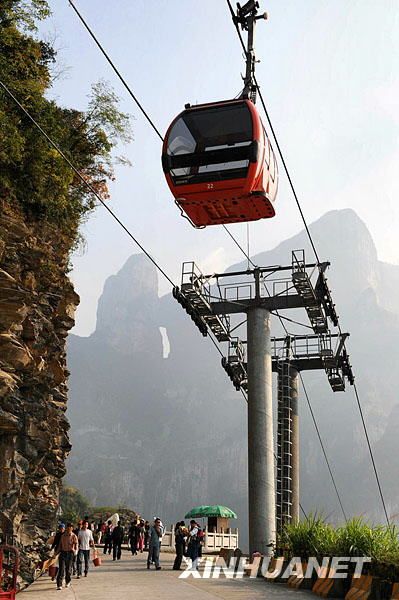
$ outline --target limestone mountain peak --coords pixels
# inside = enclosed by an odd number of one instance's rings
[[[98,303],[96,328],[95,335],[105,338],[107,342],[125,352],[142,344],[157,320],[158,288],[158,278],[156,269],[144,254],[134,254],[128,258],[120,270],[106,280],[103,291]]]

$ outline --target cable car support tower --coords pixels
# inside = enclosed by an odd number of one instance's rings
[[[173,295],[187,312],[205,337],[210,330],[219,342],[228,342],[228,355],[222,358],[222,365],[237,390],[243,390],[248,395],[248,475],[249,497],[249,538],[250,552],[258,551],[266,555],[271,554],[276,540],[276,530],[299,517],[299,447],[298,374],[303,370],[324,370],[333,391],[344,391],[346,379],[353,385],[354,378],[344,342],[349,334],[340,332],[337,316],[325,273],[329,263],[306,263],[304,250],[294,250],[290,265],[261,267],[239,271],[204,275],[193,262],[183,263],[181,287],[174,287]],[[305,311],[313,331],[310,335],[288,335],[281,337],[271,337],[271,317],[278,312],[300,308]],[[272,387],[272,372],[278,375],[277,476],[275,470]],[[242,340],[232,335],[231,317],[243,312],[247,317],[246,339]]]

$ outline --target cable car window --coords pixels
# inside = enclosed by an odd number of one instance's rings
[[[169,138],[169,142],[167,151],[169,155],[175,155],[190,154],[195,151],[196,143],[194,138],[183,119],[179,119],[173,127]],[[184,176],[189,174],[191,168],[187,167],[187,168],[174,169],[174,175],[178,176],[180,175]]]
[[[183,119],[179,119],[174,125],[171,132],[169,136],[168,153],[170,155],[193,153],[196,147],[196,141],[187,126]]]
[[[201,173],[221,171],[232,169],[242,169],[248,167],[249,163],[248,159],[244,160],[239,160],[201,166],[199,168],[198,172]],[[206,148],[205,151],[228,149],[232,146],[225,144],[223,145],[211,146]],[[245,142],[239,142],[233,146],[236,147],[240,147],[249,146],[251,143],[251,141],[247,141]]]
[[[231,106],[222,106],[197,110],[192,110],[185,113],[175,122],[168,136],[167,154],[171,157],[187,155],[187,158],[170,159],[171,168],[170,173],[176,184],[183,184],[246,177],[248,171],[250,146],[252,142],[252,116],[245,103]]]
[[[204,150],[206,151],[223,149],[231,147],[233,145],[235,146],[233,147],[240,147],[247,146],[251,144],[251,141],[246,141],[244,142],[239,142],[235,144],[227,144],[213,146],[209,146]]]
[[[232,169],[242,169],[248,167],[249,160],[243,160],[241,161],[232,161],[224,163],[220,163],[209,165],[199,167],[198,173],[208,173],[222,171]]]

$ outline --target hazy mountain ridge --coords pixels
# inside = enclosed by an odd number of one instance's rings
[[[149,516],[159,512],[168,520],[175,520],[194,504],[219,502],[233,507],[246,520],[246,407],[241,395],[235,392],[220,365],[220,358],[208,340],[204,340],[187,315],[170,295],[158,299],[156,270],[143,255],[133,255],[117,274],[107,280],[98,308],[96,332],[88,338],[71,337],[69,342],[70,396],[68,415],[72,425],[73,450],[69,464],[68,481],[77,485],[99,504],[125,502]],[[343,329],[352,333],[348,344],[368,424],[393,510],[397,512],[399,486],[393,446],[399,451],[399,440],[392,440],[390,419],[399,420],[399,403],[396,392],[395,363],[399,357],[396,341],[399,330],[399,308],[395,304],[399,289],[399,267],[380,262],[372,238],[364,224],[352,210],[330,211],[310,227],[321,259],[332,262],[328,275]],[[353,393],[332,394],[324,373],[305,373],[304,377],[347,512],[365,512],[378,517],[380,510]],[[305,509],[320,508],[339,517],[337,505],[305,402],[301,393],[302,499]],[[308,247],[305,236],[302,232],[272,250],[252,257],[256,265],[290,264],[292,248]],[[159,326],[166,328],[170,344],[170,355],[164,360]],[[315,259],[309,249],[306,257],[309,262]],[[275,318],[273,325],[277,333],[279,325]],[[230,268],[243,268],[244,262]],[[352,489],[356,472],[356,490]]]

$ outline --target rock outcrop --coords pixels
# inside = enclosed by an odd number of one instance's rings
[[[22,212],[5,201],[0,201],[0,533],[13,537],[24,546],[22,575],[29,580],[33,564],[38,560],[43,542],[54,527],[57,513],[60,480],[65,473],[65,460],[71,448],[68,436],[69,425],[65,414],[67,398],[67,376],[65,342],[68,332],[74,323],[74,311],[80,300],[66,274],[71,241],[60,233],[59,228],[27,219]]]

